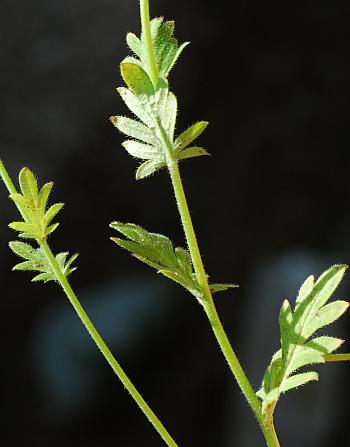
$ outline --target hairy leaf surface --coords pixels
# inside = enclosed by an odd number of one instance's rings
[[[25,259],[25,261],[18,264],[12,270],[23,271],[35,271],[40,273],[32,279],[33,282],[42,281],[46,282],[51,281],[57,281],[56,275],[52,269],[50,264],[47,259],[44,252],[39,248],[36,249],[30,245],[20,241],[13,241],[9,243],[9,245],[12,251],[17,255],[23,259]],[[69,253],[65,252],[56,255],[56,259],[63,275],[67,277],[77,268],[71,266],[78,256],[79,255],[75,254],[68,258]]]
[[[336,321],[349,308],[349,303],[345,301],[334,301],[327,304],[343,277],[347,266],[343,265],[335,265],[322,274],[315,283],[312,276],[308,277],[300,288],[296,301],[294,313],[287,299],[283,302],[280,313],[279,320],[281,339],[281,348],[273,357],[271,362],[264,375],[262,386],[257,395],[262,399],[264,411],[279,398],[280,394],[297,387],[318,379],[318,375],[314,372],[299,373],[295,374],[300,368],[314,364],[325,362],[324,355],[334,352],[342,344],[343,340],[327,336],[321,336],[310,339],[318,330]]]

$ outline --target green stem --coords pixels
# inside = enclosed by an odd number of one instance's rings
[[[147,65],[149,70],[149,74],[154,87],[156,89],[158,83],[159,75],[157,65],[156,63],[154,50],[151,32],[150,21],[149,4],[149,0],[140,0],[140,12],[142,28],[142,33],[145,47],[146,51],[146,55]]]
[[[200,252],[197,240],[189,210],[177,162],[168,163],[169,171],[184,231],[198,282],[203,292],[203,305],[218,343],[229,366],[239,386],[256,418],[260,426],[265,437],[266,442],[269,447],[279,447],[278,439],[274,431],[266,423],[263,416],[260,403],[228,339],[220,320],[212,297]]]
[[[137,404],[154,427],[168,446],[172,447],[176,447],[177,445],[165,428],[132,383],[109,349],[84,310],[66,278],[63,274],[50,248],[45,240],[40,241],[40,245],[46,256],[57,278],[57,279],[83,324],[107,361],[113,370]]]
[[[350,353],[345,353],[343,354],[335,354],[325,355],[324,358],[326,362],[333,362],[346,361],[350,361]]]
[[[93,324],[84,310],[65,276],[62,272],[46,240],[36,240],[45,254],[58,281],[83,324],[89,333],[99,349],[113,370],[139,407],[167,445],[170,447],[177,447],[177,444],[137,390],[111,352]],[[6,169],[0,159],[0,174],[10,194],[16,193],[17,191]],[[21,207],[17,206],[23,218],[26,219],[26,213]]]
[[[276,405],[277,402],[273,402],[266,410],[266,412],[264,416],[266,425],[268,428],[274,443],[273,445],[277,447],[280,447],[279,441],[277,435],[275,431],[274,422],[274,413]]]

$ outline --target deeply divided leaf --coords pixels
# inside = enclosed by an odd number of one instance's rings
[[[52,182],[47,183],[39,190],[37,182],[33,173],[27,168],[20,170],[19,179],[20,189],[22,194],[16,192],[10,195],[10,197],[20,210],[24,220],[21,222],[13,222],[9,224],[9,227],[20,233],[19,237],[33,239],[44,239],[57,228],[58,223],[52,224],[52,221],[63,207],[63,203],[59,203],[52,205],[47,211],[47,204],[49,196],[53,186]]]
[[[325,362],[324,356],[333,352],[341,346],[343,340],[327,336],[319,336],[312,339],[316,332],[340,318],[349,307],[349,303],[345,301],[334,301],[328,304],[329,300],[341,281],[347,267],[343,265],[335,265],[322,274],[315,283],[312,276],[308,277],[299,290],[294,311],[287,300],[283,302],[280,313],[279,320],[281,343],[281,348],[273,357],[265,373],[262,386],[257,394],[262,400],[264,412],[272,402],[277,402],[280,394],[297,387],[318,379],[318,375],[314,372],[299,373],[295,374],[302,367]]]
[[[179,247],[174,250],[174,248],[169,238],[159,234],[149,232],[134,224],[125,224],[117,222],[113,222],[110,226],[128,239],[114,238],[110,238],[120,246],[134,254],[140,260],[156,269],[165,276],[180,284],[192,293],[197,299],[201,300],[201,291],[194,274],[190,254],[184,249]]]
[[[39,248],[36,249],[30,245],[19,241],[13,241],[9,243],[11,250],[25,261],[18,264],[12,270],[23,271],[35,271],[39,273],[32,280],[33,282],[42,281],[46,282],[51,281],[55,281],[57,280],[55,272],[53,271],[50,263],[46,257],[45,253]],[[60,268],[63,275],[67,277],[77,268],[72,266],[73,261],[74,262],[78,255],[76,254],[68,258],[68,252],[60,253],[56,256],[56,260]]]

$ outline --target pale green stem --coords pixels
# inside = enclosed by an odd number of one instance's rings
[[[203,292],[203,305],[218,343],[235,378],[259,424],[265,437],[266,442],[269,447],[279,447],[278,439],[272,427],[267,425],[262,414],[260,403],[228,339],[216,310],[209,286],[192,222],[177,162],[173,161],[172,163],[168,163],[168,167],[173,186],[177,204],[191,257],[198,282]]]
[[[157,65],[156,63],[151,31],[150,23],[149,0],[140,0],[140,12],[144,45],[145,43],[146,54],[147,66],[149,70],[149,74],[154,87],[156,89],[158,83],[159,75]]]
[[[154,413],[130,380],[111,352],[93,324],[84,310],[65,276],[62,272],[46,240],[36,240],[45,254],[56,277],[58,282],[61,286],[86,329],[109,364],[124,386],[164,441],[170,447],[177,447],[176,443],[167,431],[161,422]],[[16,189],[3,164],[0,159],[0,174],[10,194],[17,193]],[[26,215],[24,210],[17,206],[21,214],[25,219]]]
[[[343,354],[336,354],[324,355],[324,358],[326,362],[333,362],[346,361],[350,361],[350,353],[345,353]]]

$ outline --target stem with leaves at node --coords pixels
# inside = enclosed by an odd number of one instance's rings
[[[239,361],[228,339],[221,322],[216,309],[208,283],[197,240],[189,210],[177,162],[172,162],[168,167],[184,231],[194,267],[198,282],[202,289],[203,293],[203,305],[215,336],[226,360],[241,390],[254,414],[263,432],[266,442],[269,447],[279,447],[279,443],[274,429],[266,423],[263,416],[260,403]]]
[[[80,319],[100,351],[122,383],[158,433],[169,447],[177,447],[176,443],[169,433],[138,391],[115,358],[95,327],[83,308],[65,276],[62,271],[56,259],[49,246],[46,238],[37,238],[36,241],[46,257],[48,262],[52,269],[58,282],[62,288]],[[11,195],[18,193],[2,161],[0,159],[0,175]],[[17,208],[25,221],[28,221],[28,214],[25,209],[16,203]]]

